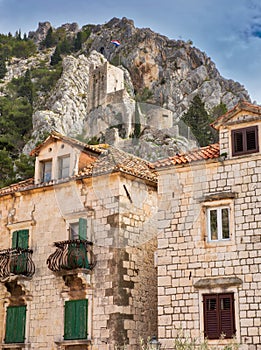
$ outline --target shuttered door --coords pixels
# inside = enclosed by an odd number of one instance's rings
[[[88,306],[88,302],[87,298],[82,300],[74,300],[65,302],[65,313],[64,336],[64,340],[83,339],[87,339],[87,324]]]
[[[235,333],[234,307],[234,297],[233,293],[228,293],[226,294],[219,294],[205,295],[203,296],[204,310],[204,335],[209,339],[219,339],[222,335],[226,338],[232,338]]]
[[[221,324],[220,330],[220,334],[224,334],[225,338],[232,338],[235,332],[234,321],[234,309],[233,294],[224,294],[219,296],[220,314],[220,326]]]
[[[204,335],[209,339],[218,339],[219,337],[219,328],[218,307],[218,299],[216,294],[212,295],[205,295],[203,296],[204,308]]]
[[[6,324],[6,328],[5,343],[23,343],[25,338],[25,333],[26,311],[26,306],[9,306],[7,309]]]
[[[16,248],[28,249],[29,235],[29,230],[28,229],[24,230],[14,231],[12,237],[12,248],[18,249]],[[16,256],[11,265],[11,272],[15,274],[21,274],[26,271],[27,263],[27,254],[25,253],[20,253],[20,254]]]

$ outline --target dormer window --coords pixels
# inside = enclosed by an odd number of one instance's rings
[[[51,180],[52,178],[52,160],[48,160],[46,161],[42,161],[41,164],[42,173],[41,180],[43,182],[47,182]]]
[[[69,177],[70,173],[70,157],[68,154],[67,156],[59,157],[58,162],[58,178],[60,179]]]
[[[240,129],[232,130],[232,156],[242,155],[252,153],[258,152],[259,151],[258,138],[258,127],[256,126],[251,126],[253,127],[249,127]]]

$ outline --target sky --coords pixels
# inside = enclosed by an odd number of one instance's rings
[[[77,22],[80,27],[87,24],[104,24],[114,17],[126,17],[133,20],[136,27],[143,28],[150,28],[154,31],[173,39],[191,40],[194,46],[205,52],[212,60],[223,77],[237,81],[243,85],[249,93],[252,101],[261,104],[261,0],[255,0],[130,0],[43,0],[0,0],[0,33],[15,33],[18,29],[23,33],[36,30],[39,22],[49,21],[55,29],[63,24]]]

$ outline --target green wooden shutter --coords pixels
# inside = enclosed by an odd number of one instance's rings
[[[29,243],[29,231],[28,229],[26,230],[20,230],[18,234],[18,246],[19,248],[28,249]]]
[[[28,249],[29,235],[29,231],[30,230],[26,229],[24,230],[14,231],[12,237],[12,248],[17,248]],[[11,264],[11,272],[15,274],[22,274],[26,273],[27,265],[27,253],[25,252],[21,252],[20,254],[15,257]]]
[[[14,231],[12,237],[12,248],[19,248],[28,249],[29,235],[29,230],[28,229],[24,230]]]
[[[82,240],[86,240],[87,238],[87,220],[83,218],[79,218],[79,239]],[[80,259],[79,264],[80,266],[85,268],[89,268],[89,264],[87,256],[86,248],[84,244],[81,244],[80,251]]]
[[[7,308],[6,323],[6,328],[5,343],[23,343],[25,338],[25,334],[26,312],[26,306],[10,306]]]
[[[87,238],[87,220],[83,218],[79,218],[79,239],[84,240],[88,239]]]
[[[14,231],[12,234],[12,248],[17,248],[18,234],[19,231]]]
[[[87,339],[87,329],[88,307],[88,302],[87,298],[82,300],[74,300],[65,302],[65,313],[64,336],[64,340],[81,339]]]

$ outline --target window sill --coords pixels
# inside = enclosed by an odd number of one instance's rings
[[[4,343],[0,344],[0,349],[4,350],[7,349],[18,349],[16,350],[25,349],[29,349],[31,348],[31,344],[27,343]]]
[[[229,240],[224,240],[210,241],[206,240],[205,243],[205,248],[217,248],[221,246],[230,246],[235,244],[235,241],[232,239],[227,239]]]
[[[74,347],[81,346],[82,349],[85,349],[84,345],[86,345],[86,349],[88,349],[87,345],[91,345],[91,340],[85,339],[81,339],[83,340],[70,340],[56,341],[55,343],[58,347],[58,349],[62,350],[66,350],[68,346],[69,348]]]
[[[234,338],[230,338],[224,339],[218,338],[220,339],[208,339],[208,345],[217,347],[222,346],[230,346],[238,344],[238,341],[236,337]]]

